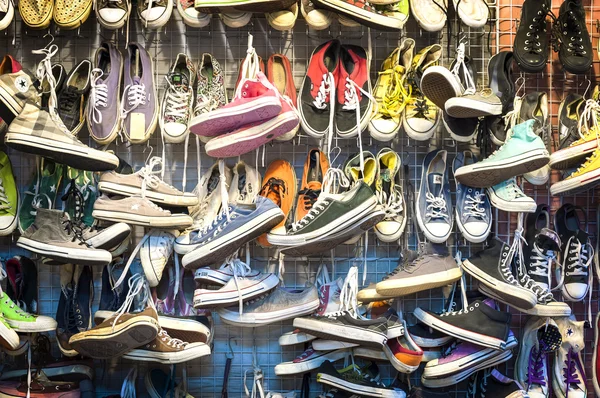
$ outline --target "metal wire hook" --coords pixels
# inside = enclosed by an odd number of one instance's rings
[[[232,348],[231,341],[233,340],[237,345],[237,338],[235,337],[230,337],[228,340],[228,350],[230,350],[226,353],[226,357],[227,359],[231,359],[233,360],[235,356],[234,352]]]

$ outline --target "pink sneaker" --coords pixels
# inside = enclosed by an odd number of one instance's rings
[[[208,137],[213,137],[223,133],[228,133],[246,125],[271,119],[280,113],[282,106],[278,95],[276,91],[268,81],[263,73],[259,72],[256,79],[247,79],[238,85],[234,99],[228,104],[211,112],[201,114],[193,118],[190,125],[190,131],[198,135]]]

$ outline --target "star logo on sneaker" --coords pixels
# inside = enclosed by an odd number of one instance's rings
[[[131,206],[131,209],[134,210],[139,210],[140,205],[139,204],[135,204]]]
[[[567,336],[571,336],[575,333],[574,332],[572,328],[568,328],[566,332]]]
[[[19,92],[23,93],[27,92],[28,88],[29,88],[29,84],[26,78],[22,76],[19,76],[15,81],[15,85]]]

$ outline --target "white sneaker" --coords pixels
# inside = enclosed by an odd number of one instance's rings
[[[261,189],[261,175],[256,169],[248,165],[244,161],[240,161],[233,167],[233,177],[229,186],[229,203],[238,203],[249,204],[254,203],[254,201]]]
[[[553,369],[552,385],[554,394],[557,397],[563,398],[567,396],[571,398],[584,398],[587,396],[586,379],[583,362],[582,353],[585,347],[584,334],[584,321],[577,322],[573,316],[570,317],[566,317],[554,318],[557,324],[562,337],[562,344],[555,354]]]
[[[168,230],[154,229],[148,233],[148,236],[143,243],[140,252],[140,261],[145,274],[150,286],[154,287],[158,285],[162,277],[163,271],[173,251],[173,247],[178,231],[174,230],[170,231]]]
[[[447,0],[440,1],[430,0],[410,0],[410,8],[415,19],[424,31],[435,32],[440,31],[445,26],[447,19],[446,13],[448,9],[448,5]]]
[[[166,76],[167,86],[162,100],[159,120],[162,136],[165,142],[170,143],[181,143],[185,141],[189,134],[188,126],[191,118],[194,101],[194,94],[193,89],[196,77],[196,73],[194,65],[186,54],[180,53],[175,60]]]
[[[484,0],[453,0],[455,10],[457,10],[459,17],[464,24],[472,28],[481,28],[488,22],[489,12],[489,8]]]
[[[214,269],[210,267],[205,267],[199,268],[195,271],[194,275],[194,279],[196,283],[200,284],[213,285],[219,285],[223,286],[227,284],[233,277],[234,273],[229,264],[224,264],[218,269]],[[244,276],[251,278],[258,276],[261,272],[252,270]]]

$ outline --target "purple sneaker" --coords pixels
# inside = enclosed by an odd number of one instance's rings
[[[110,144],[117,136],[120,129],[119,106],[119,99],[121,80],[121,75],[123,67],[123,58],[121,54],[113,44],[109,42],[103,42],[97,50],[95,56],[91,79],[91,87],[87,112],[87,123],[91,137],[97,142],[102,145]]]
[[[512,356],[512,348],[517,346],[518,342],[511,330],[507,339],[505,350],[498,350],[487,348],[471,343],[465,341],[457,340],[447,347],[443,353],[441,358],[430,361],[426,364],[422,377],[423,386],[434,388],[444,387],[456,384],[482,369],[484,369],[508,361]]]
[[[123,130],[128,141],[133,144],[138,144],[146,142],[157,127],[159,113],[159,109],[154,82],[153,63],[147,51],[139,43],[129,43],[127,50],[128,53],[124,65],[124,88],[121,103],[121,118],[123,121]]]

